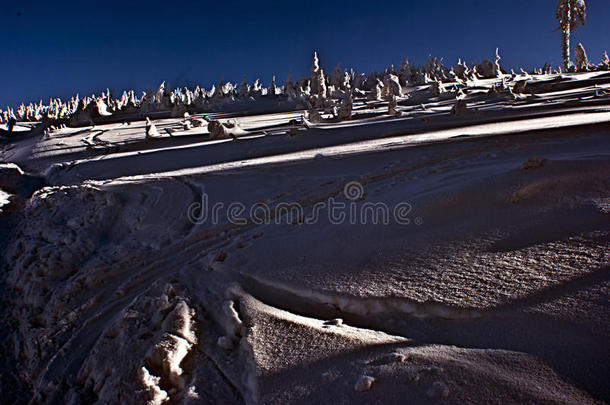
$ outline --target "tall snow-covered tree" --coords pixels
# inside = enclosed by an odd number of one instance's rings
[[[321,98],[326,98],[327,89],[325,77],[323,69],[320,67],[317,52],[314,52],[311,74],[311,84],[310,82],[311,90],[311,94],[319,96]]]
[[[585,0],[559,0],[557,5],[556,14],[556,18],[559,22],[559,28],[562,34],[562,54],[564,70],[568,70],[570,63],[570,40],[571,32],[580,25],[585,25],[586,11],[586,7]]]
[[[294,82],[293,83],[292,73],[290,73],[287,78],[284,82],[283,87],[283,94],[289,98],[291,99],[296,98],[296,90]]]
[[[273,76],[268,89],[268,95],[271,96],[276,96],[277,92],[277,87],[275,77],[275,75]]]
[[[501,58],[499,54],[499,48],[496,48],[496,50],[494,60],[495,72],[496,76],[498,76],[502,75],[502,72],[501,67],[499,61],[500,63]]]

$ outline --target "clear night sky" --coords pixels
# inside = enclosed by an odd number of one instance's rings
[[[309,72],[313,50],[318,50],[323,68],[330,70],[339,62],[345,67],[367,72],[374,68],[382,70],[391,63],[398,65],[406,55],[415,63],[423,63],[429,54],[441,57],[451,66],[461,56],[469,62],[492,56],[499,46],[504,68],[541,66],[546,62],[560,66],[560,35],[554,15],[556,0],[429,0],[392,2],[351,0],[340,2],[256,2],[224,0],[211,2],[161,1],[17,1],[3,0],[0,6],[0,106],[74,95],[97,93],[107,87],[117,93],[124,89],[144,90],[166,80],[171,87],[201,85],[208,87],[222,79],[238,81],[245,75],[250,82],[259,77],[265,85],[275,75],[281,83],[291,69],[296,78]],[[587,25],[578,29],[573,36],[573,43],[583,42],[592,61],[597,63],[604,49],[610,50],[610,0],[587,0],[588,10]]]

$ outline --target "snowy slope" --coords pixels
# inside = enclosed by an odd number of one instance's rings
[[[337,120],[322,108],[322,122],[311,122],[302,110],[190,114],[189,118],[149,117],[157,132],[143,119],[63,128],[3,141],[2,160],[20,166],[2,166],[0,196],[11,196],[1,207],[4,250],[3,353],[15,360],[3,367],[2,391],[13,397],[45,403],[405,403],[597,403],[610,400],[607,378],[610,371],[608,299],[610,258],[610,97],[599,89],[607,87],[604,72],[529,77],[530,94],[512,98],[488,94],[496,79],[480,80],[468,88],[465,111],[455,111],[458,101],[434,95],[430,84],[414,87],[396,101],[398,114],[388,114],[388,101],[355,98],[351,120]],[[207,124],[187,129],[184,121],[202,118],[236,123],[232,138],[212,139]]]

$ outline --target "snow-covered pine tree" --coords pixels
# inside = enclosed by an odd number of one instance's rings
[[[586,51],[584,47],[580,42],[575,48],[575,64],[577,71],[585,71],[589,70],[589,62],[587,56]]]
[[[246,78],[247,77],[243,76],[242,81],[239,88],[238,97],[240,98],[244,98],[248,97],[250,88],[246,80]]]
[[[551,66],[547,61],[542,68],[542,72],[547,75],[552,73],[552,68]]]
[[[376,69],[373,69],[367,76],[363,84],[364,84],[363,89],[368,91],[373,90],[378,83],[378,75],[376,71]]]
[[[363,90],[364,88],[364,84],[366,79],[364,73],[354,74],[351,84],[353,84],[350,86],[354,89]]]
[[[341,81],[340,86],[341,90],[351,90],[351,84],[352,76],[346,71],[348,70],[344,70]]]
[[[289,73],[289,74],[285,81],[283,85],[283,94],[290,99],[292,99],[296,98],[296,92],[295,85],[293,82],[292,73]]]
[[[606,51],[605,50],[602,54],[602,56],[599,67],[604,70],[609,70],[610,68],[610,59]]]
[[[268,89],[268,95],[271,96],[276,96],[277,94],[277,88],[275,79],[275,75],[273,76],[272,77],[272,81],[271,79],[270,85]]]
[[[331,73],[329,79],[329,84],[335,88],[336,89],[342,88],[341,87],[341,86],[343,79],[343,75],[339,63]]]
[[[398,76],[391,73],[386,73],[383,84],[384,84],[383,89],[383,94],[385,98],[389,98],[398,96],[402,97],[403,94],[400,82]]]
[[[435,80],[431,83],[430,87],[431,91],[434,96],[438,97],[445,92],[444,88],[441,81],[439,80]]]
[[[409,61],[408,57],[404,57],[406,58],[403,60],[399,69],[398,75],[399,79],[401,85],[406,86],[412,81],[413,71],[413,69]]]
[[[499,61],[500,63],[501,58],[499,54],[499,48],[496,48],[495,56],[494,58],[495,72],[494,72],[496,77],[497,77],[503,74],[502,73],[501,67]]]
[[[345,97],[341,101],[338,111],[338,118],[341,120],[346,120],[350,119],[352,115],[353,105],[353,97],[352,92],[348,89]]]
[[[160,106],[162,102],[165,92],[165,81],[163,81],[160,85],[155,93],[154,97],[154,101],[157,106]]]
[[[376,79],[376,83],[372,90],[369,92],[368,97],[369,100],[374,101],[380,100],[382,99],[382,95],[383,83],[378,79]]]
[[[262,86],[260,82],[260,79],[256,79],[250,89],[250,96],[253,97],[257,97],[261,95],[262,93]]]
[[[477,71],[481,78],[493,78],[497,77],[501,75],[501,70],[499,62],[501,58],[500,57],[498,47],[496,50],[493,62],[486,58],[478,65],[476,65]]]
[[[327,96],[327,92],[325,76],[322,68],[320,67],[317,52],[314,52],[311,74],[311,80],[310,84],[311,90],[311,95],[318,96],[319,99],[325,99]]]

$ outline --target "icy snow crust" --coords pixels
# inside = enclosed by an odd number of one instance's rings
[[[491,61],[487,73],[449,85],[451,79],[431,81],[405,69],[382,80],[362,78],[361,91],[345,95],[351,79],[336,69],[327,80],[317,61],[311,70],[316,85],[307,91],[311,105],[277,105],[286,88],[274,87],[271,96],[259,85],[237,88],[257,112],[192,113],[176,118],[150,116],[128,122],[105,122],[111,112],[98,105],[101,118],[48,131],[3,140],[0,172],[3,282],[2,327],[2,397],[36,403],[139,403],[146,404],[251,403],[536,403],[577,404],[609,402],[609,354],[610,154],[610,76],[603,72],[562,75],[502,75]],[[264,223],[246,213],[243,223],[233,223],[223,214],[215,221],[194,221],[187,216],[205,195],[209,204],[267,204],[274,219],[281,218],[280,203],[299,202],[306,217],[330,198],[357,208],[366,203],[409,204],[408,223],[376,224],[364,221],[334,223],[324,214],[311,224],[298,217]],[[345,184],[356,181],[364,192],[354,201],[345,195]],[[327,105],[333,91],[339,104]],[[159,110],[166,92],[158,91]]]

